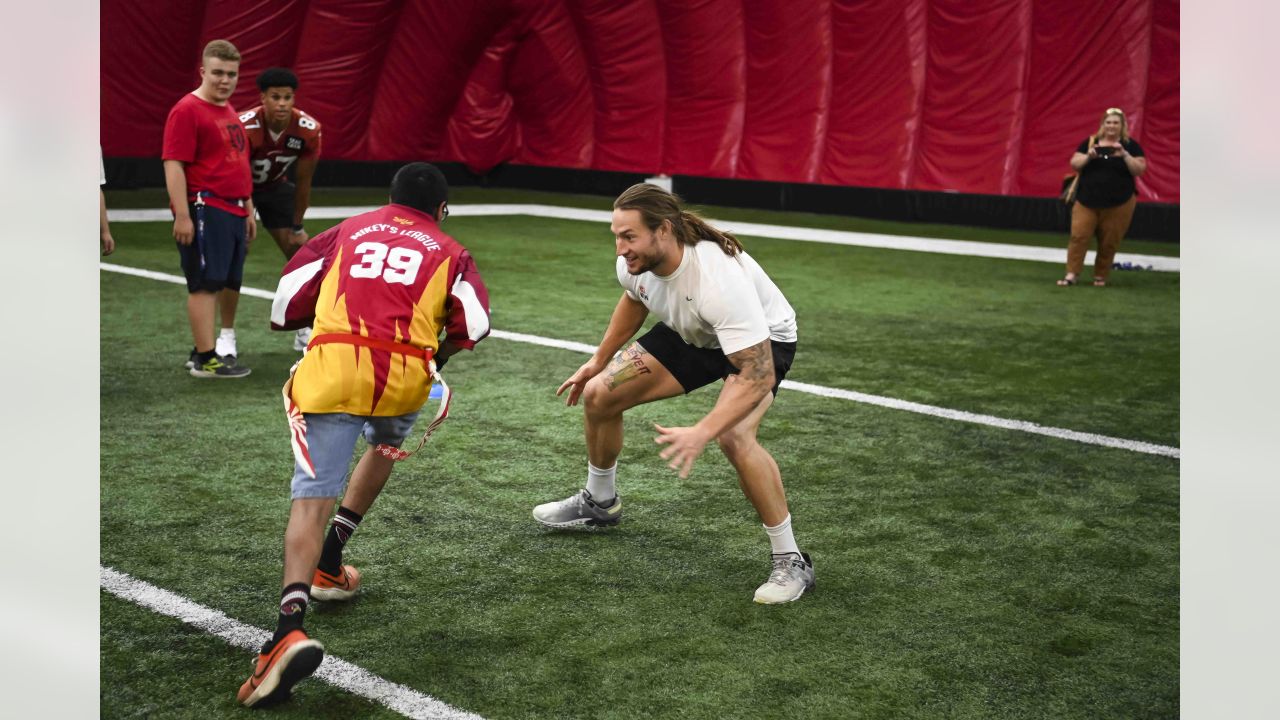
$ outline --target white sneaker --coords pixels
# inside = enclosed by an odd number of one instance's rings
[[[776,604],[789,602],[799,599],[804,592],[815,587],[814,571],[810,556],[805,553],[786,553],[771,555],[773,568],[768,580],[755,591],[754,602],[765,604]]]
[[[616,497],[608,507],[604,507],[594,501],[589,491],[584,489],[564,500],[542,504],[535,507],[532,514],[535,520],[545,526],[557,528],[563,528],[583,525],[592,527],[618,525],[622,515],[622,506],[620,497]]]
[[[219,335],[216,341],[215,352],[219,357],[230,358],[233,362],[237,355],[236,340],[234,335],[231,336]]]
[[[306,353],[308,344],[310,340],[312,331],[310,327],[305,327],[297,331],[293,343],[293,350]]]

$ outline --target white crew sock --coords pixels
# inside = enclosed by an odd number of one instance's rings
[[[226,327],[220,329],[220,338],[225,338],[230,340],[234,342],[236,337],[234,328],[224,328]]]
[[[775,526],[763,526],[770,539],[773,554],[794,553],[799,554],[799,550],[793,535],[791,523],[791,515],[789,514],[782,522]]]
[[[617,495],[615,486],[617,463],[606,469],[600,469],[588,462],[588,476],[586,488],[596,503],[601,504],[609,504]]]

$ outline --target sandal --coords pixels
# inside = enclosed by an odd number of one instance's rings
[[[1073,286],[1077,284],[1077,279],[1068,277],[1064,277],[1064,278],[1056,281],[1057,286]]]

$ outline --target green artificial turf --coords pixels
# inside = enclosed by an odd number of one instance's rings
[[[382,676],[489,718],[808,717],[889,718],[1164,718],[1178,715],[1178,461],[783,390],[760,434],[782,469],[798,539],[817,564],[817,591],[786,607],[755,606],[750,595],[767,574],[768,543],[728,464],[713,447],[682,482],[656,457],[650,424],[691,424],[713,405],[715,389],[629,411],[619,481],[627,517],[609,532],[560,533],[543,530],[528,517],[532,505],[573,493],[586,477],[580,409],[564,407],[553,392],[586,355],[494,338],[447,366],[456,406],[423,454],[403,463],[349,545],[346,560],[360,567],[367,583],[355,601],[314,605],[307,626],[330,652]],[[1115,273],[1112,288],[1056,288],[1051,264],[800,243],[747,237],[744,242],[796,307],[801,334],[792,380],[1167,445],[1178,445],[1178,274]],[[102,272],[102,563],[268,630],[274,622],[292,461],[278,391],[293,360],[291,334],[268,331],[269,302],[245,296],[238,325],[241,359],[254,373],[242,381],[196,381],[181,369],[190,346],[182,286]],[[606,226],[522,217],[457,218],[446,225],[474,254],[491,293],[495,329],[596,343],[618,296]],[[104,717],[232,716],[235,690],[248,674],[250,654],[104,593],[101,698]],[[168,223],[117,223],[115,263],[179,274]],[[374,717],[378,707],[312,679],[282,713],[291,717]],[[283,258],[264,235],[251,252],[245,285],[273,290]],[[313,234],[335,221],[308,221]],[[176,661],[153,658],[157,644]]]

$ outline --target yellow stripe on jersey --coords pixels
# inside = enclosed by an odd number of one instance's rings
[[[292,399],[304,413],[348,413],[357,415],[394,416],[419,410],[428,398],[431,382],[425,363],[419,358],[408,358],[397,353],[376,352],[378,361],[387,365],[380,369],[375,361],[375,351],[369,348],[339,343],[329,343],[316,346],[307,351],[294,377]],[[448,296],[451,259],[446,259],[436,269],[412,309],[407,334],[400,326],[400,319],[395,320],[394,337],[380,338],[436,350],[446,317],[444,304]],[[320,287],[313,334],[350,333],[371,337],[363,318],[357,318],[360,327],[353,327],[349,317],[345,294],[338,294],[344,266],[340,249]]]

